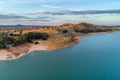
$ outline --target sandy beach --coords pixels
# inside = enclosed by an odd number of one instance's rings
[[[41,44],[32,44],[30,48],[29,49],[28,53],[35,51],[40,51],[45,50],[43,51],[48,50],[48,46],[45,46]],[[39,43],[41,43],[40,40]]]
[[[0,60],[14,60],[26,55],[32,52],[36,51],[47,50],[47,46],[44,46],[40,44],[34,45],[36,44],[25,44],[21,45],[17,47],[9,49],[0,50]]]
[[[17,58],[15,56],[15,55],[12,54],[12,53],[5,50],[0,50],[0,60],[9,60]]]

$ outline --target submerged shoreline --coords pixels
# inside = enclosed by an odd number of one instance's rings
[[[82,35],[78,35],[76,39],[73,41],[66,42],[64,43],[59,43],[57,44],[53,42],[49,41],[39,41],[41,40],[37,41],[41,44],[34,45],[36,44],[28,44],[28,43],[15,47],[10,49],[6,49],[0,50],[0,61],[2,61],[15,60],[20,58],[33,52],[38,51],[52,51],[61,49],[71,47],[76,45],[80,43],[80,39],[86,37],[86,36],[90,36],[99,34],[103,34],[114,33],[112,32],[100,32],[98,33],[91,33]]]

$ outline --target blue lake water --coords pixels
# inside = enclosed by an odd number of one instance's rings
[[[0,61],[0,80],[120,80],[120,32],[116,32],[114,33],[106,34],[102,34],[91,36],[86,37],[82,39],[81,43],[80,43],[77,45],[69,48],[63,49],[56,51],[49,52],[43,51],[39,52],[35,52],[19,59],[18,60],[10,61]]]

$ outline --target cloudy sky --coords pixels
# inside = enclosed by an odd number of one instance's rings
[[[120,24],[120,0],[0,0],[0,24],[21,24],[38,25],[57,25],[65,23],[72,23],[87,22],[96,24],[107,25],[116,25]]]

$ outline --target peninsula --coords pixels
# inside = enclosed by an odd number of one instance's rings
[[[80,23],[78,24],[64,24],[59,26],[45,27],[39,28],[41,27],[20,28],[4,29],[0,29],[0,60],[14,60],[19,58],[32,52],[37,51],[43,50],[50,51],[68,47],[73,46],[79,43],[80,42],[80,38],[85,36],[93,34],[106,33],[117,31],[120,30],[114,27],[108,27],[95,25],[88,23]]]

